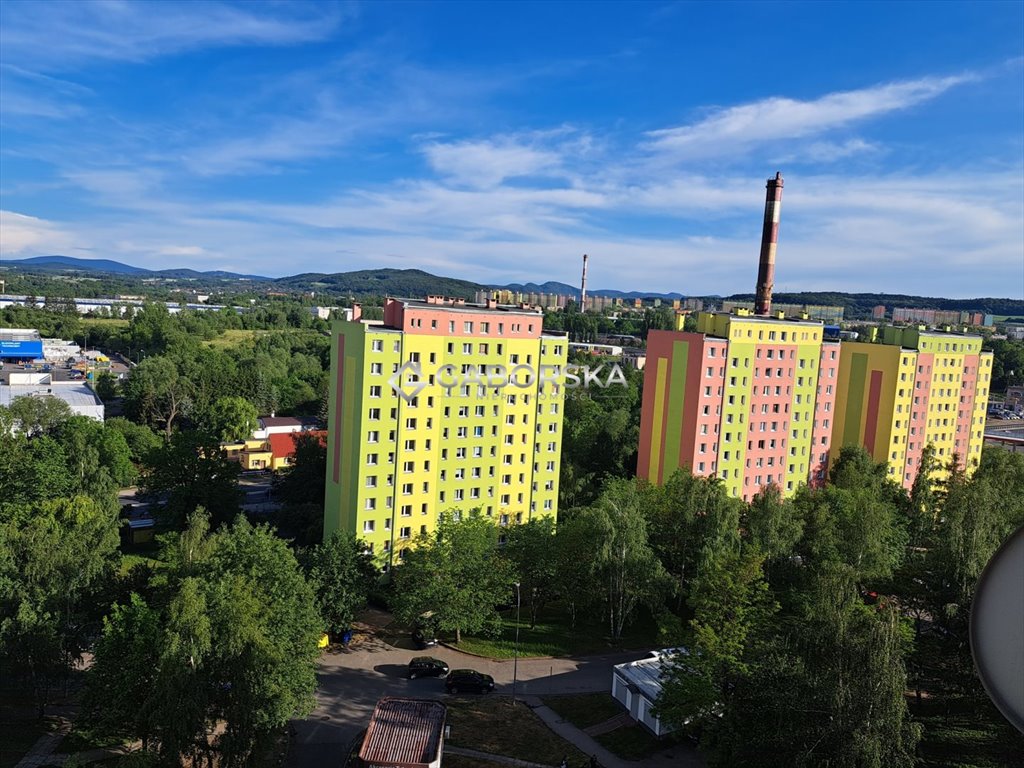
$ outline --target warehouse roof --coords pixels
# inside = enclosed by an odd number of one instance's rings
[[[65,401],[70,407],[99,406],[103,404],[90,387],[81,382],[54,382],[53,383],[22,385],[0,385],[0,405],[9,406],[15,398],[24,396],[37,397],[53,396]]]
[[[422,768],[438,760],[442,742],[447,707],[437,701],[431,701],[388,697],[380,700],[377,704],[370,721],[359,755],[363,763],[371,766],[384,765],[394,768]]]
[[[0,329],[0,339],[7,341],[40,341],[41,339],[39,331],[34,329],[25,329],[9,328],[7,329]]]

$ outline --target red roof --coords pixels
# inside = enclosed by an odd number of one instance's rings
[[[274,434],[269,435],[268,440],[271,452],[274,458],[287,458],[293,456],[295,452],[295,441],[304,435],[313,436],[319,438],[322,444],[326,444],[326,438],[327,434],[326,430],[313,430],[308,432],[300,433],[296,432],[292,433]]]
[[[370,721],[359,756],[364,763],[372,766],[383,765],[399,768],[424,768],[439,758],[447,709],[441,702],[395,698],[384,698],[378,702]]]

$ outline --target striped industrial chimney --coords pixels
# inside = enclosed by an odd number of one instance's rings
[[[588,258],[587,254],[583,254],[583,267],[581,285],[581,291],[580,312],[586,312],[586,293],[587,271]]]
[[[777,172],[776,178],[767,180],[765,212],[755,302],[755,315],[766,315],[770,314],[774,277],[774,273],[783,187],[784,183],[781,172]]]

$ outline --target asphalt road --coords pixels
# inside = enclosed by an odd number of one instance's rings
[[[318,668],[318,707],[307,719],[293,721],[295,732],[287,765],[291,768],[320,768],[340,765],[347,747],[366,726],[378,700],[385,696],[413,696],[417,698],[445,698],[444,683],[440,678],[407,679],[407,664],[413,656],[428,655],[445,660],[451,669],[470,668],[492,675],[496,682],[495,693],[512,694],[513,661],[492,661],[469,656],[444,647],[420,651],[394,647],[372,637],[349,650],[323,655]],[[533,695],[610,691],[612,665],[645,657],[644,651],[569,659],[519,659],[516,694]]]

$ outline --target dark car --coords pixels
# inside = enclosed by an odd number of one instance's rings
[[[471,692],[486,693],[492,691],[494,687],[494,681],[491,676],[468,669],[453,670],[449,675],[445,684],[447,692],[453,694],[461,692]]]
[[[438,659],[427,656],[415,657],[409,662],[409,679],[415,679],[418,677],[444,677],[448,675],[449,671],[448,665],[444,662]]]
[[[438,642],[430,628],[415,628],[411,636],[414,643],[418,649],[422,650],[427,648],[436,646]]]

